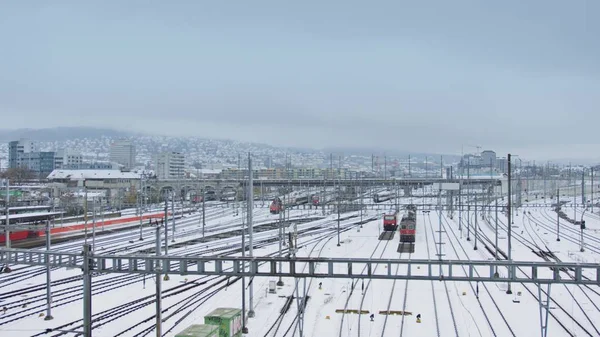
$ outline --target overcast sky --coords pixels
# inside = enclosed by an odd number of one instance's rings
[[[419,151],[460,153],[462,144],[480,145],[503,153],[516,151],[531,158],[545,159],[589,156],[598,157],[600,117],[600,1],[529,0],[481,1],[444,0],[434,1],[160,1],[49,1],[2,1],[0,13],[0,111],[3,127],[100,126],[164,134],[227,138],[303,147],[358,146]]]

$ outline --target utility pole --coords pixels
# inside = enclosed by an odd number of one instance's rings
[[[205,204],[205,188],[203,188],[202,205],[202,235],[203,239],[205,235],[205,211],[206,213]]]
[[[495,252],[494,257],[495,255],[495,260],[498,260],[498,201],[496,198],[495,203]],[[497,266],[495,272],[497,278]]]
[[[95,202],[96,198],[97,197],[93,196],[93,209],[92,213],[93,213],[92,232],[92,252],[95,253],[95,237],[96,219],[96,206]]]
[[[441,186],[442,188],[441,182],[440,185],[438,193],[438,200],[439,214],[438,212],[439,218],[439,222],[438,226],[439,226],[438,230],[439,236],[438,241],[439,239],[439,256],[438,258],[441,262],[442,258],[442,210],[441,195],[442,191]],[[440,276],[442,267],[440,263]]]
[[[507,158],[508,170],[508,205],[507,209],[508,221],[508,256],[509,262],[512,262],[511,244],[512,234],[511,206],[511,198],[512,200],[511,191],[511,154],[508,154]],[[508,284],[508,288],[506,292],[508,294],[512,294],[511,286],[511,282],[509,280]],[[509,268],[509,278],[513,276]]]
[[[93,265],[91,265],[93,255],[91,252],[91,246],[88,244],[84,244],[82,253],[83,257],[83,319],[84,337],[92,337],[92,301],[91,286],[92,288],[91,270],[93,269]]]
[[[84,178],[83,182],[84,190],[84,220],[85,232],[84,237],[85,235],[84,242],[86,245],[87,243],[88,230],[87,225],[88,219],[87,215],[88,211],[88,193],[86,184],[86,180]]]
[[[168,255],[168,198],[167,193],[165,190],[164,197],[165,204],[164,213],[164,219],[165,237],[165,255]],[[160,240],[158,244],[159,244],[158,248],[160,249],[160,242]]]
[[[249,231],[249,256],[252,257],[253,255],[253,197],[253,176],[252,161],[250,153],[248,153],[248,174],[249,178],[247,207],[248,207],[247,215],[247,219]],[[253,304],[253,279],[251,279],[249,286],[249,306],[248,317],[251,318],[255,316]]]
[[[467,196],[467,241],[470,241],[470,202],[469,198],[471,197],[471,193],[470,176],[470,158],[468,163],[467,170],[467,180],[469,184],[467,190],[468,191]]]
[[[582,183],[581,181],[582,189],[581,193],[582,199],[582,204],[584,208],[586,207],[585,194],[585,168],[582,168]]]
[[[593,193],[594,189],[594,168],[592,165],[591,170],[591,211],[593,214],[594,201],[594,197]]]
[[[282,217],[284,210],[282,209],[283,207],[283,201],[279,210],[279,224],[278,228],[279,242],[279,248],[278,255],[281,259],[282,255],[282,242],[284,238],[283,237],[283,224]],[[285,284],[284,283],[281,276],[279,276],[279,279],[277,283],[277,286],[282,286]],[[283,262],[279,261],[279,269],[281,272],[282,268],[282,263]]]
[[[140,217],[139,221],[140,229],[140,233],[139,240],[142,241],[143,239],[143,232],[142,234],[143,226],[143,207],[141,207],[141,200],[140,196],[142,195],[143,187],[143,175],[140,175],[140,192],[137,199],[140,199],[138,200],[139,210],[139,217]]]
[[[6,184],[6,188],[5,209],[5,218],[6,222],[5,231],[6,244],[6,248],[10,249],[11,248],[10,235],[10,221],[9,217],[10,189],[10,181],[9,179],[5,179]]]
[[[46,255],[46,292],[47,308],[47,312],[44,320],[48,321],[53,319],[51,312],[51,274],[50,259],[50,255]],[[49,253],[51,249],[51,239],[50,220],[46,220],[46,228],[45,232],[46,236],[46,251]]]
[[[475,238],[474,246],[474,250],[477,250],[477,229],[478,225],[477,206],[477,196],[475,199],[475,211],[474,216],[475,220],[474,227],[474,240]]]
[[[559,188],[557,188],[557,195],[556,204],[557,222],[557,228],[556,233],[557,231],[557,237],[556,241],[560,241],[560,228],[559,224],[560,220],[559,212],[561,207],[560,206],[559,199],[560,201],[559,194]]]
[[[175,203],[175,193],[173,193],[173,199],[171,203],[172,221],[172,242],[175,242],[174,236],[175,238],[175,207],[174,209]],[[165,241],[165,246],[167,247],[168,245],[168,241]],[[165,230],[165,234],[167,231],[168,230]],[[182,211],[183,213],[183,209],[182,207]],[[166,223],[166,227],[168,227],[167,225]],[[166,236],[165,239],[166,240],[167,240]]]
[[[161,269],[160,262],[158,259],[156,262],[155,284],[156,286],[155,298],[156,310],[156,337],[162,337],[162,313],[161,302],[162,298],[161,289]],[[160,231],[160,224],[157,223],[156,228],[156,255],[158,258],[161,254]],[[165,232],[167,227],[167,222],[165,222]],[[166,241],[164,246],[167,247]],[[165,205],[166,203],[166,197],[165,199]],[[165,211],[168,209],[165,207]]]
[[[337,194],[336,192],[337,202],[337,242],[337,246],[340,247],[340,204],[340,187],[338,183]]]
[[[246,280],[245,276],[242,276],[242,334],[248,334],[248,329],[246,325],[247,316],[246,313]],[[242,214],[241,218],[242,226],[242,233],[241,237],[242,241],[242,257],[246,257],[246,246],[245,242],[246,232],[246,228],[244,218]],[[246,263],[242,263],[242,271],[246,271]],[[244,208],[241,208],[242,213]],[[287,162],[287,157],[286,160]],[[239,182],[242,183],[244,182]]]

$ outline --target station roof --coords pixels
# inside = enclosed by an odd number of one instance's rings
[[[124,172],[117,170],[65,170],[61,169],[59,170],[54,170],[48,175],[47,179],[52,180],[62,180],[66,179],[75,180],[95,180],[118,179],[140,179],[140,175],[136,173],[130,172]]]

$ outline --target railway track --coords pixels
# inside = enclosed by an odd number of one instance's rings
[[[444,214],[442,217],[442,228],[445,232],[453,252],[458,259],[462,259],[456,247],[458,245],[465,259],[470,260],[470,255],[467,253],[463,244],[456,234],[454,230],[450,229],[450,222]],[[486,284],[483,284],[483,288],[486,292],[507,328],[509,332],[512,336],[516,336],[516,335],[491,293]],[[489,316],[479,298],[477,298],[478,304],[493,336],[498,336]],[[469,286],[474,294],[478,291],[472,282],[468,282]],[[473,318],[473,322],[475,322],[477,330],[481,336],[481,330],[475,319]],[[462,267],[463,271],[466,276],[468,273],[466,268]],[[469,315],[473,316],[469,311]],[[451,237],[449,233],[453,234]],[[478,275],[480,274],[476,271],[475,271]]]
[[[544,250],[537,249],[535,243],[525,237],[517,232],[513,230],[513,238],[532,252],[538,256],[540,256],[539,252]],[[564,315],[571,320],[588,336],[594,336],[576,319],[553,297],[548,297]],[[565,331],[565,332],[571,336],[575,336],[577,335],[570,331],[564,322],[559,319],[554,311],[550,311],[549,314]],[[528,285],[521,283],[524,289],[537,301],[539,301],[539,297],[535,293]],[[509,230],[503,220],[499,219],[499,227],[504,231]],[[517,268],[517,271],[521,273],[528,278],[528,274],[524,272],[522,268]],[[541,290],[542,293],[547,296],[547,291]]]

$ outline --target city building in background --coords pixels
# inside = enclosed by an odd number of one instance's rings
[[[183,154],[178,152],[163,152],[156,155],[155,160],[155,170],[156,176],[159,180],[170,179],[175,179],[184,177],[185,173],[185,159]]]
[[[485,166],[490,167],[490,166],[495,168],[496,166],[496,155],[495,151],[490,150],[486,150],[481,153],[481,165],[485,167]]]
[[[37,152],[37,147],[36,143],[28,139],[23,138],[19,140],[9,142],[9,161],[8,168],[16,168],[20,166],[19,158],[23,156],[26,153]]]
[[[78,169],[82,166],[83,162],[83,157],[81,153],[66,149],[58,150],[55,155],[55,168],[59,169],[63,168],[64,169]]]
[[[128,140],[121,139],[113,142],[110,147],[110,161],[115,162],[122,165],[124,170],[130,170],[134,167],[136,162],[135,159],[136,155],[135,150],[135,146],[132,141]]]

